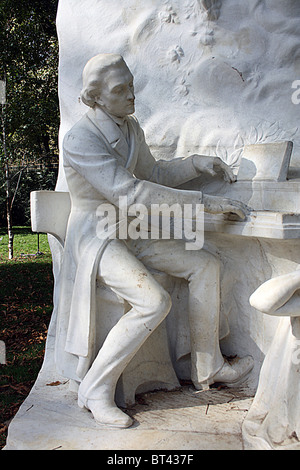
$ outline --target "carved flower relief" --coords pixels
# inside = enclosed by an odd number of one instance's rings
[[[260,70],[258,65],[254,65],[253,69],[248,73],[246,79],[247,83],[251,84],[255,88],[257,87],[263,76],[262,72]]]
[[[166,5],[164,9],[165,10],[160,11],[158,15],[162,23],[171,23],[178,24],[181,22],[180,21],[176,12],[174,11],[172,6],[170,5]]]
[[[203,24],[196,28],[194,28],[198,30],[192,31],[191,35],[195,37],[197,36],[200,45],[204,46],[211,45],[214,43],[214,32],[211,28],[204,24]]]
[[[180,63],[180,62],[183,56],[184,58],[184,53],[183,49],[179,46],[175,46],[175,48],[171,48],[167,51],[167,55],[172,63]]]
[[[180,78],[178,81],[178,83],[175,87],[174,92],[175,90],[180,97],[184,97],[188,95],[189,93],[188,86],[185,79],[184,78]]]
[[[184,77],[179,77],[176,81],[175,85],[173,89],[173,94],[172,98],[173,102],[177,102],[180,101],[182,105],[187,106],[189,103],[189,97],[188,99],[189,91],[189,86]]]
[[[186,14],[186,18],[192,17],[197,18],[202,17],[202,20],[217,21],[220,15],[222,4],[222,0],[188,0],[185,6]],[[171,23],[180,24],[180,20],[177,13],[173,8],[173,6],[167,3],[164,8],[164,9],[160,11],[158,15],[161,22],[166,23]]]

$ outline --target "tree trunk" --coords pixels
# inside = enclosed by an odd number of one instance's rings
[[[5,167],[6,189],[6,204],[7,218],[8,240],[8,255],[9,259],[13,259],[13,240],[14,238],[12,222],[11,207],[11,197],[10,184],[10,180],[9,167],[8,162],[6,162]]]
[[[9,165],[6,146],[5,118],[5,105],[3,102],[2,107],[2,119],[3,141],[3,149],[5,165],[5,169],[6,191],[6,204],[7,218],[8,240],[9,238],[8,247],[8,255],[9,259],[13,259],[13,237],[14,239],[13,231],[11,211],[11,199],[10,178]]]

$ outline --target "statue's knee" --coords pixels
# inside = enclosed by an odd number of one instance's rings
[[[193,272],[192,277],[203,277],[203,275],[208,275],[213,278],[219,276],[220,270],[220,266],[221,264],[219,258],[212,254],[208,252],[199,252],[199,255],[194,258],[193,262],[193,266],[192,268]]]
[[[152,308],[155,315],[162,319],[166,317],[170,310],[172,305],[171,297],[170,296],[166,290],[162,288],[160,288],[155,297],[151,303]]]
[[[163,292],[162,299],[162,313],[166,315],[165,316],[168,314],[171,309],[172,305],[172,301],[170,296],[168,292],[164,290]]]

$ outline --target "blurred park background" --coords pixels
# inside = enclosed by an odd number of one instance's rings
[[[58,69],[58,43],[56,31],[56,14],[58,0],[0,0],[0,101],[1,105],[0,172],[0,341],[5,343],[5,363],[0,364],[0,449],[5,445],[8,425],[32,387],[42,364],[47,331],[52,311],[52,296],[53,284],[51,255],[46,234],[32,233],[30,225],[30,191],[46,189],[51,190],[55,188],[58,170],[58,145],[59,109],[57,83]]]

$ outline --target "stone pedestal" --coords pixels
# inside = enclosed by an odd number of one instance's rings
[[[109,450],[112,457],[115,451],[126,450],[139,457],[139,451],[149,450],[158,451],[178,450],[183,454],[200,450],[242,450],[243,446],[241,429],[244,418],[252,402],[253,394],[248,388],[214,390],[197,393],[190,384],[172,392],[161,391],[139,395],[136,403],[126,411],[135,419],[134,424],[130,429],[121,430],[102,428],[96,424],[89,412],[80,409],[77,405],[77,395],[70,390],[70,384],[63,378],[58,376],[53,366],[53,353],[51,334],[48,338],[47,355],[42,369],[35,385],[10,425],[5,450]]]

